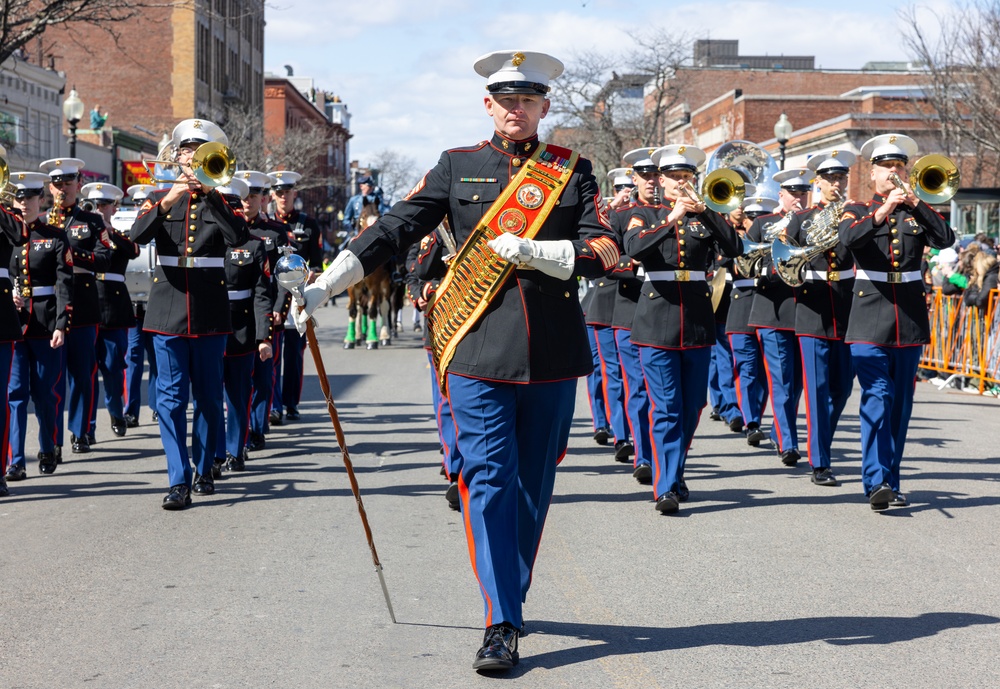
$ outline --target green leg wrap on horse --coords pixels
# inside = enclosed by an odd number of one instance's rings
[[[353,319],[351,319],[348,324],[347,333],[345,338],[345,342],[351,342],[355,341],[355,324]]]

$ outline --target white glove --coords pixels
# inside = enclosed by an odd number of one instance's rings
[[[295,327],[300,334],[304,334],[307,328],[308,321],[316,309],[332,297],[342,292],[348,287],[358,282],[364,278],[364,272],[361,262],[350,250],[342,250],[330,267],[325,270],[315,282],[304,289],[302,301],[296,296],[296,305],[304,306],[301,310],[297,308],[292,309]]]
[[[575,250],[570,240],[538,241],[521,238],[509,233],[504,233],[488,242],[488,246],[502,258],[516,265],[524,265],[532,267],[555,278],[566,280],[572,277],[575,260]]]

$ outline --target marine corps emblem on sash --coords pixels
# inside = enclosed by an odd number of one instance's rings
[[[520,234],[527,226],[527,219],[521,211],[515,208],[511,208],[503,211],[498,218],[498,223],[502,231],[516,234]]]
[[[538,208],[544,203],[544,195],[541,189],[536,184],[528,183],[521,186],[517,191],[516,197],[519,204],[530,211]]]

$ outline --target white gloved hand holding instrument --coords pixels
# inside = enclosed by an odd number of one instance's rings
[[[575,250],[570,240],[561,240],[539,241],[521,238],[511,233],[503,233],[486,244],[501,257],[514,265],[522,265],[533,268],[558,279],[566,280],[572,277],[575,260]]]

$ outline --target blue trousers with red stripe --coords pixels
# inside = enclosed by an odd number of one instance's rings
[[[763,361],[759,342],[754,334],[733,333],[728,336],[733,357],[734,385],[739,411],[746,426],[753,423],[759,426],[768,395],[763,370]]]
[[[0,342],[0,387],[0,400],[3,404],[0,410],[0,454],[0,469],[6,471],[9,452],[8,448],[10,443],[13,412],[9,405],[9,389],[12,378],[12,370],[15,353],[15,342]]]
[[[586,376],[588,393],[594,428],[595,432],[601,428],[609,427],[606,406],[603,391],[603,381],[600,355],[594,326],[588,325],[586,327],[591,349],[594,367],[591,373]]]
[[[730,342],[726,335],[724,323],[716,323],[716,343],[712,348],[712,352],[709,375],[709,402],[723,420],[727,423],[740,416],[741,412],[737,400],[735,387],[733,354],[730,346]]]
[[[606,326],[594,326],[602,374],[605,403],[616,443],[630,438],[625,408],[626,404],[624,388],[614,329]]]
[[[676,492],[683,477],[688,451],[699,421],[701,412],[707,403],[708,372],[711,355],[711,346],[683,349],[664,349],[646,346],[638,346],[650,402],[650,427],[653,461],[653,496],[658,497],[668,492]]]
[[[127,384],[126,390],[125,413],[138,419],[141,407],[141,399],[142,381],[144,369],[144,360],[148,362],[147,402],[151,411],[156,410],[156,360],[152,342],[152,335],[142,330],[142,320],[137,320],[137,326],[128,330],[128,347],[126,376]]]
[[[866,496],[882,483],[888,483],[893,490],[900,491],[900,468],[912,409],[916,375],[922,352],[922,346],[892,347],[852,342],[850,349],[861,392],[860,409],[860,421],[862,452],[862,479]]]
[[[457,446],[457,437],[449,399],[447,395],[442,394],[439,385],[438,373],[433,361],[433,356],[430,350],[426,350],[430,366],[432,390],[432,400],[434,407],[440,442],[444,450],[442,462],[449,480],[461,472],[462,462],[462,455]]]
[[[841,415],[852,392],[854,373],[849,345],[840,340],[834,340],[805,336],[798,336],[803,370],[803,388],[805,393],[808,441],[808,458],[812,468],[829,468],[831,464],[831,444]]]
[[[280,355],[280,339],[275,332],[272,343],[272,357],[263,362],[258,355],[253,357],[250,423],[250,430],[255,433],[263,435],[268,429],[268,420],[274,388],[275,362]]]
[[[281,395],[279,408],[297,408],[300,402],[304,370],[304,353],[306,345],[306,338],[298,333],[295,328],[285,328],[283,354],[283,370],[280,391]]]
[[[481,380],[448,374],[448,391],[463,459],[459,482],[463,518],[474,572],[479,583],[484,600],[486,626],[506,622],[520,628],[523,622],[522,609],[531,581],[532,571],[554,486],[556,467],[566,449],[575,405],[576,379],[545,383],[515,384]]]
[[[52,453],[57,440],[56,431],[57,399],[54,390],[63,373],[63,354],[61,349],[51,349],[48,339],[31,338],[15,344],[12,351],[12,362],[7,364],[8,385],[4,387],[4,395],[8,396],[10,426],[9,430],[10,464],[26,465],[25,446],[27,430],[27,414],[29,397],[33,404],[38,427],[38,440],[40,452]],[[0,366],[6,357],[7,343],[3,343],[0,347]],[[2,448],[6,455],[7,444]],[[0,377],[4,372],[0,368]]]
[[[246,445],[250,422],[250,415],[252,380],[254,361],[259,359],[258,353],[254,351],[239,356],[225,356],[223,362],[223,373],[225,396],[226,414],[221,423],[214,456],[220,460],[225,459],[227,454],[238,457]]]
[[[77,327],[72,325],[65,336],[66,375],[68,382],[68,428],[74,436],[83,437],[92,431],[91,420],[91,410],[94,398],[93,391],[97,365],[96,345],[98,330],[96,325]]]
[[[119,418],[124,416],[125,373],[127,366],[126,359],[128,347],[128,329],[99,329],[96,346],[98,368],[104,383],[104,404],[110,415]],[[99,398],[99,386],[96,375],[94,381],[90,425],[91,429],[95,428]]]
[[[757,332],[763,354],[767,383],[771,398],[773,421],[770,436],[780,452],[798,449],[798,438],[796,420],[798,407],[802,392],[802,380],[801,361],[795,331],[760,328]]]
[[[614,329],[623,378],[628,422],[635,449],[634,466],[641,464],[650,465],[652,456],[651,443],[649,432],[649,402],[638,347],[631,342],[631,331],[627,329]]]

